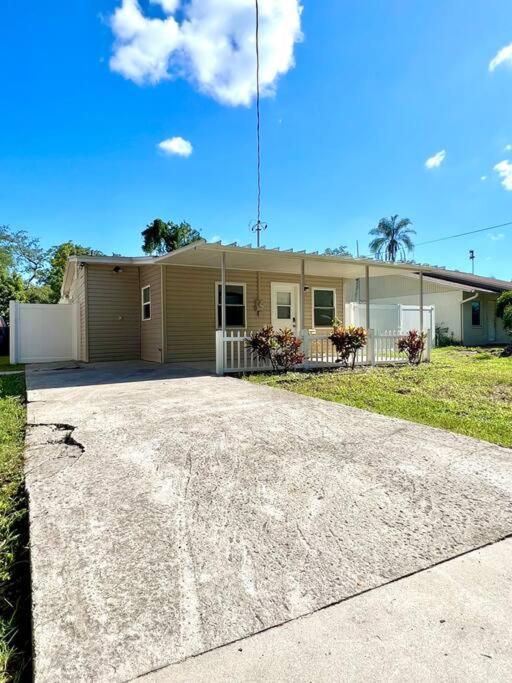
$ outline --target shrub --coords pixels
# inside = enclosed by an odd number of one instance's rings
[[[357,351],[365,346],[367,339],[367,331],[362,327],[351,326],[345,327],[341,325],[336,325],[332,333],[329,338],[335,348],[338,355],[337,362],[341,363],[347,368],[351,358],[352,360],[351,367],[354,368]]]
[[[407,354],[408,360],[410,364],[417,365],[421,362],[422,355],[425,347],[427,337],[426,333],[420,333],[416,330],[411,330],[404,336],[399,338],[397,345],[399,351]]]
[[[272,326],[266,326],[260,330],[252,333],[246,343],[248,347],[251,351],[259,360],[270,363],[274,371],[282,371],[287,372],[293,367],[304,362],[304,355],[300,350],[302,343],[301,339],[297,338],[290,329],[275,331]]]
[[[435,326],[436,346],[439,347],[444,347],[448,346],[459,345],[461,341],[455,340],[453,331],[450,332],[449,327],[441,323]]]
[[[504,328],[507,333],[512,336],[512,291],[505,291],[497,298],[496,315],[502,319]],[[512,356],[512,343],[503,351],[502,355],[506,357]]]
[[[499,296],[497,300],[496,313],[498,317],[504,319],[504,315],[507,309],[512,306],[512,291],[505,291]],[[509,331],[512,333],[512,326]]]

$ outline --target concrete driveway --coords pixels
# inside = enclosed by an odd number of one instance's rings
[[[185,368],[139,363],[29,368],[28,442],[26,466],[30,506],[36,680],[128,680],[315,611],[506,536],[512,529],[512,451],[476,440],[339,405]]]

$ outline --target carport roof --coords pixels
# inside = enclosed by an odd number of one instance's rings
[[[403,274],[416,275],[421,272],[443,281],[461,285],[466,288],[483,289],[494,292],[512,289],[512,282],[498,280],[424,264],[403,262],[393,264],[373,259],[321,254],[317,252],[296,251],[262,247],[256,248],[249,245],[241,246],[236,243],[224,244],[220,242],[210,243],[203,240],[199,240],[182,248],[161,256],[129,257],[104,257],[90,256],[70,257],[67,267],[62,291],[64,295],[69,291],[71,263],[75,268],[81,263],[93,263],[143,265],[153,264],[220,268],[222,252],[226,254],[226,265],[229,270],[254,270],[270,272],[299,273],[301,268],[301,260],[305,261],[306,274],[348,278],[363,277],[366,265],[370,267],[372,277]]]

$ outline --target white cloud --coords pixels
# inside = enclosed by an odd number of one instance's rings
[[[507,160],[503,160],[494,166],[494,170],[498,173],[501,178],[501,183],[504,188],[509,191],[512,191],[512,164]]]
[[[499,233],[495,234],[490,234],[489,236],[492,241],[499,241],[505,238],[505,234],[503,233]]]
[[[443,162],[446,156],[446,150],[441,150],[431,157],[426,160],[425,165],[426,169],[431,169],[439,167]]]
[[[512,144],[507,144],[506,146],[505,144],[504,150],[507,151],[512,151]]]
[[[178,0],[151,0],[159,4],[165,14],[165,18],[150,18],[145,15],[137,0],[122,0],[110,20],[115,40],[109,68],[138,84],[155,84],[162,80],[180,77],[186,79],[201,91],[228,105],[249,105],[255,94],[255,21],[253,0],[189,0],[185,3]],[[260,81],[262,94],[268,96],[275,92],[277,79],[294,66],[294,45],[301,39],[300,22],[302,8],[299,0],[260,0]]]
[[[499,50],[498,52],[490,62],[489,65],[489,71],[493,72],[497,67],[504,63],[508,63],[508,65],[512,65],[512,43]]]
[[[209,241],[212,242],[217,242],[221,240],[221,237],[219,235],[215,235],[211,237]]]
[[[162,141],[158,145],[159,149],[160,149],[167,154],[172,155],[176,155],[184,157],[190,156],[193,150],[192,144],[187,140],[179,136],[177,136]]]
[[[180,4],[180,0],[150,0],[150,4],[156,4],[160,5],[163,11],[169,14],[171,14],[177,10]]]
[[[481,181],[483,181],[487,180],[487,176],[485,175],[484,175],[480,177]]]

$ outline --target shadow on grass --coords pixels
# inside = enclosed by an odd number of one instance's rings
[[[18,498],[17,520],[12,529],[12,533],[17,539],[15,552],[12,560],[11,579],[3,588],[1,592],[1,610],[8,626],[8,641],[11,651],[7,666],[7,680],[16,683],[22,683],[33,680],[32,652],[31,586],[28,504],[28,496],[22,485]]]

